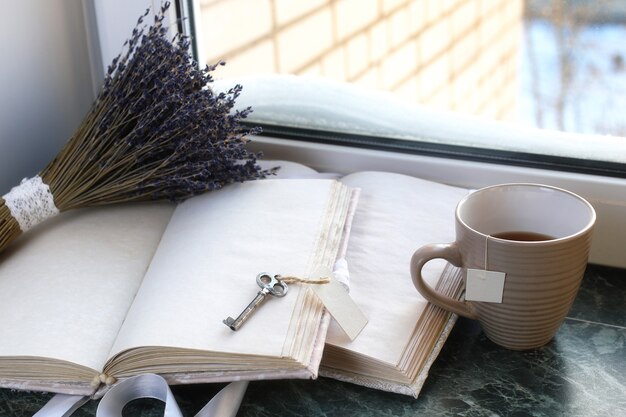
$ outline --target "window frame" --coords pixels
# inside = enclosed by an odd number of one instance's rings
[[[452,148],[444,146],[412,151],[401,146],[394,151],[374,146],[372,138],[343,136],[344,141],[330,140],[312,141],[310,136],[323,136],[318,132],[266,126],[266,135],[255,138],[250,145],[252,150],[264,152],[266,159],[287,160],[303,163],[317,170],[344,173],[366,170],[378,170],[391,171],[473,189],[497,183],[516,182],[544,183],[568,189],[585,197],[595,206],[598,215],[590,261],[594,263],[626,268],[626,258],[623,254],[626,247],[626,178],[622,164],[606,164],[605,168],[597,167],[592,170],[581,169],[580,160],[565,161],[570,169],[559,169],[558,158],[542,165],[528,166],[529,162],[515,163],[513,154],[504,159],[488,153],[481,156],[472,155],[474,149]],[[154,0],[92,0],[93,13],[91,19],[86,12],[86,22],[88,29],[94,36],[90,40],[92,53],[102,59],[92,59],[92,70],[96,75],[103,69],[93,63],[100,61],[104,67],[120,52],[112,45],[121,45],[133,26],[137,16],[148,7],[159,8],[161,2]],[[194,5],[186,0],[180,0],[179,10],[186,10],[187,17],[194,9]],[[367,139],[368,146],[345,146],[351,141]],[[478,123],[484,129],[490,129],[490,122]]]
[[[314,143],[337,145],[358,148],[463,160],[551,170],[611,177],[626,178],[626,164],[617,162],[602,161],[579,158],[518,151],[485,148],[472,146],[430,142],[421,140],[410,140],[335,131],[328,131],[271,124],[260,122],[248,121],[243,124],[249,127],[262,127],[262,134],[270,137],[286,139],[295,138],[299,140]],[[487,122],[482,126],[488,126]],[[251,118],[254,119],[254,113]]]

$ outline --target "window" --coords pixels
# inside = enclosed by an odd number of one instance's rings
[[[591,261],[605,264],[626,266],[622,253],[626,243],[626,139],[618,136],[539,129],[516,122],[517,109],[530,108],[525,119],[536,122],[537,107],[544,106],[549,94],[539,94],[543,101],[531,106],[525,100],[514,106],[512,97],[529,83],[519,75],[520,62],[529,51],[518,47],[521,40],[532,35],[535,56],[539,47],[549,46],[542,40],[549,25],[541,13],[520,0],[414,0],[313,0],[303,1],[261,0],[205,0],[180,2],[177,10],[188,18],[185,23],[197,41],[197,53],[202,62],[224,59],[228,64],[216,74],[227,87],[239,81],[245,86],[239,104],[254,106],[253,123],[263,125],[266,133],[251,144],[270,158],[300,161],[319,169],[346,172],[367,169],[390,170],[473,188],[500,182],[541,182],[563,187],[589,198],[599,213]],[[116,54],[119,48],[108,49],[102,45],[120,45],[150,0],[118,1],[94,2],[103,61]],[[603,71],[608,73],[609,90],[621,91],[621,50],[609,48]],[[586,78],[571,77],[570,84],[583,87],[562,100],[561,109],[581,114]],[[365,44],[369,59],[379,66],[374,77],[367,68],[355,69],[350,57]],[[373,41],[379,23],[370,22],[382,13],[386,20],[383,39],[392,47],[386,52],[379,52]],[[617,10],[619,2],[560,1],[532,2],[562,6],[593,4],[596,9]],[[292,54],[280,55],[274,45],[300,49],[314,57],[299,63]],[[427,47],[441,42],[438,52],[409,51],[411,42],[421,42],[425,36]],[[619,114],[584,126],[621,126]],[[408,72],[404,64],[411,53],[418,57],[431,56]],[[467,42],[480,45],[479,51],[498,52],[493,58],[480,58]],[[543,128],[558,128],[558,117],[545,115]],[[566,60],[588,62],[573,52],[580,49],[565,48]],[[385,81],[383,71],[400,70],[399,81]],[[341,39],[342,56],[323,54],[334,50],[332,40]],[[395,30],[404,27],[417,38],[408,41]],[[537,95],[536,90],[553,81],[542,77],[529,95]],[[324,71],[342,72],[344,78],[329,80]],[[611,98],[605,107],[591,107],[597,110],[611,108]],[[564,129],[566,125],[572,116],[562,116]],[[380,89],[381,85],[395,91],[395,95]],[[337,28],[336,21],[346,18],[343,26]],[[485,72],[473,69],[478,61]],[[428,70],[430,63],[438,63],[435,69]],[[443,20],[445,29],[435,29]],[[310,37],[313,45],[302,43]],[[124,18],[129,24],[125,27],[120,23]],[[567,28],[563,36],[574,34]],[[333,28],[330,35],[323,27]],[[421,70],[433,75],[426,78]],[[411,100],[414,91],[419,99]]]
[[[625,104],[626,72],[623,62],[626,50],[617,40],[626,28],[618,23],[619,2],[597,2],[498,0],[392,0],[322,0],[294,1],[196,0],[195,33],[201,62],[213,63],[224,59],[228,65],[218,73],[222,77],[256,76],[260,74],[294,74],[300,79],[269,77],[246,80],[258,112],[251,116],[271,134],[287,137],[302,128],[307,135],[325,142],[420,153],[609,175],[626,176],[626,141],[614,137],[623,135],[625,121],[619,103]],[[506,129],[494,124],[479,135],[470,134],[482,128],[459,113],[513,123],[526,123],[526,128]],[[422,119],[437,119],[460,129],[426,135],[431,126]],[[599,135],[592,137],[564,135],[560,133],[532,131],[528,126]],[[395,100],[383,99],[364,93],[384,90],[393,93]],[[271,99],[285,104],[280,112],[275,105],[263,107]],[[357,88],[323,81],[327,79],[349,83]],[[449,116],[439,110],[451,110],[457,114]],[[407,112],[407,105],[415,106],[414,112]],[[296,97],[304,89],[306,97]]]

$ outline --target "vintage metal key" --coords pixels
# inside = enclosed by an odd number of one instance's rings
[[[252,301],[242,312],[236,319],[229,317],[222,321],[234,331],[238,330],[253,312],[265,299],[268,294],[277,297],[282,297],[286,295],[288,291],[288,287],[286,283],[282,282],[279,275],[275,275],[267,273],[259,273],[256,278],[257,283],[261,289]]]

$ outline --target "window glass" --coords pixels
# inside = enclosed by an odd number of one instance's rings
[[[349,83],[365,90],[390,92],[401,101],[520,125],[600,136],[591,146],[594,150],[581,150],[583,156],[615,162],[616,151],[606,151],[626,134],[626,62],[626,4],[619,0],[325,0],[196,0],[196,37],[199,55],[208,65],[223,60],[228,64],[219,70],[219,78],[274,73],[329,79]],[[298,115],[284,118],[280,124],[315,127],[315,119]],[[529,152],[537,152],[537,141],[549,140],[549,134],[537,136],[525,145],[522,138],[518,146]],[[331,129],[353,132],[354,125],[337,123]],[[372,130],[376,136],[407,137],[390,129],[388,134]],[[567,147],[567,137],[556,135],[556,147]],[[251,115],[263,120],[263,112]],[[498,147],[492,143],[477,146]],[[580,136],[573,139],[579,147]]]
[[[520,77],[522,81],[522,87],[519,93],[519,119],[539,127],[553,128],[566,131],[621,136],[626,136],[626,118],[623,111],[626,105],[626,3],[618,0],[590,1],[559,1],[534,0],[527,2],[523,23],[523,36],[520,43],[521,55]]]

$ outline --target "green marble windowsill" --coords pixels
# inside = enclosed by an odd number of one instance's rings
[[[264,381],[251,383],[238,413],[239,417],[285,416],[423,416],[611,416],[626,415],[626,270],[590,265],[574,305],[553,341],[543,348],[526,352],[515,352],[500,348],[485,338],[477,324],[468,320],[460,319],[435,364],[418,399],[369,389],[324,378],[313,381]],[[50,398],[50,394],[16,392],[0,388],[0,416],[31,416]],[[185,416],[193,416],[222,385],[177,386],[173,389]],[[129,405],[125,416],[162,416],[163,408],[157,401],[141,400]],[[92,401],[75,413],[75,417],[94,416],[97,403]]]

